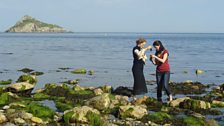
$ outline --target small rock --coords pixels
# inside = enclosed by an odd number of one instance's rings
[[[44,122],[43,121],[41,118],[36,117],[32,117],[31,120],[32,122],[40,124]]]
[[[104,92],[99,88],[97,88],[93,90],[95,95],[102,95]]]
[[[8,121],[6,117],[3,113],[0,113],[0,124],[4,123]]]
[[[205,71],[197,69],[195,72],[196,72],[196,75],[201,74],[205,73],[203,72]]]
[[[15,118],[14,120],[15,124],[22,124],[26,123],[25,120],[24,120],[21,118]]]
[[[178,107],[180,103],[184,101],[184,100],[191,99],[188,97],[182,97],[184,98],[179,98],[171,101],[169,104],[169,106],[174,107]]]
[[[125,106],[120,106],[119,109],[119,114],[121,118],[126,118],[130,117],[133,118],[140,119],[144,116],[148,114],[148,112],[146,108],[148,107],[144,106],[136,106],[129,105]]]

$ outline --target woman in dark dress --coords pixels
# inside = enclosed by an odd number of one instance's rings
[[[142,94],[147,93],[147,89],[145,81],[145,79],[143,71],[145,63],[145,62],[147,58],[145,54],[146,51],[152,48],[152,46],[147,46],[149,47],[145,48],[144,47],[146,43],[146,40],[143,38],[138,38],[140,39],[136,40],[136,45],[133,49],[133,52],[132,50],[134,60],[133,61],[133,65],[132,69],[134,80],[133,94],[135,95],[139,95]]]

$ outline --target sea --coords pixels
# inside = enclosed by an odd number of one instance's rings
[[[24,68],[28,68],[45,73],[42,75],[37,77],[38,81],[35,89],[42,88],[47,83],[55,83],[59,84],[67,80],[79,79],[79,84],[82,86],[95,86],[110,85],[114,87],[122,86],[133,87],[133,78],[131,69],[132,69],[133,62],[132,49],[136,44],[136,40],[141,37],[145,38],[147,41],[146,46],[151,45],[156,40],[160,40],[169,51],[169,61],[171,68],[171,81],[178,82],[182,82],[187,80],[198,81],[204,84],[211,84],[220,85],[224,83],[224,48],[224,34],[220,33],[135,33],[107,32],[93,33],[82,32],[78,33],[0,33],[0,80],[5,80],[12,79],[14,83],[24,72],[17,71]],[[144,69],[144,73],[146,80],[151,82],[155,81],[155,71],[156,67],[147,59]],[[80,68],[85,68],[87,71],[94,70],[94,75],[82,74],[72,74],[71,71]],[[151,51],[147,51],[146,54],[148,56],[155,53],[155,48]],[[198,69],[203,71],[205,73],[198,75],[194,72]],[[153,84],[152,84],[147,87],[153,91],[155,91]],[[58,68],[70,68],[66,70],[62,70]]]

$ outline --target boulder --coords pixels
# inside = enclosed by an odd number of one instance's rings
[[[144,106],[139,106],[127,105],[125,106],[120,106],[119,109],[119,117],[123,119],[126,118],[133,118],[140,119],[144,116],[148,114],[148,112],[146,108],[148,107]]]
[[[32,90],[34,89],[35,85],[31,84],[27,82],[21,82],[17,83],[10,85],[8,87],[7,86],[5,90],[9,92],[17,93],[19,95],[26,96],[31,95]]]
[[[179,104],[185,100],[190,99],[189,97],[185,97],[181,98],[178,98],[174,100],[172,100],[169,104],[169,106],[174,107],[179,107]]]
[[[104,94],[103,94],[99,96],[94,97],[90,99],[86,102],[86,105],[93,106],[91,107],[95,108],[99,110],[103,110],[108,108],[110,104],[110,100],[109,95],[110,94],[106,93]]]

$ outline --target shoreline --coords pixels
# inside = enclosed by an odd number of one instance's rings
[[[202,84],[199,82],[186,82],[178,83],[172,82],[171,87],[174,93],[182,95],[184,97],[176,98],[171,102],[163,102],[165,103],[158,102],[154,97],[142,95],[140,96],[133,96],[127,97],[132,91],[124,87],[113,89],[113,87],[109,85],[105,85],[100,87],[82,87],[74,80],[68,81],[69,84],[54,84],[50,83],[45,85],[44,88],[38,89],[31,93],[35,86],[37,81],[37,78],[28,74],[24,74],[17,80],[15,84],[1,86],[0,104],[2,109],[0,114],[4,121],[0,122],[3,124],[11,123],[18,124],[33,124],[37,125],[42,124],[51,124],[64,125],[62,124],[70,125],[74,124],[93,125],[121,125],[128,122],[131,125],[158,125],[171,124],[175,126],[179,126],[181,124],[186,124],[190,125],[195,124],[208,124],[212,126],[218,123],[222,126],[223,122],[222,117],[224,113],[221,108],[224,107],[224,85],[211,87],[211,86]],[[29,119],[22,117],[18,117],[8,118],[20,112],[30,115]],[[56,110],[54,110],[50,107],[42,103],[54,103]],[[88,72],[80,70],[73,73],[77,74],[83,74]],[[35,108],[43,112],[47,115],[43,115],[35,112]],[[81,113],[83,113],[83,117],[77,118],[75,117]],[[182,117],[178,117],[181,112]],[[8,113],[8,111],[13,111],[12,113]],[[206,90],[210,88],[210,92]],[[8,100],[4,98],[8,96]],[[33,108],[29,108],[31,104]],[[89,114],[93,116],[88,117]],[[179,113],[175,113],[176,110]],[[166,98],[165,94],[163,97]]]

